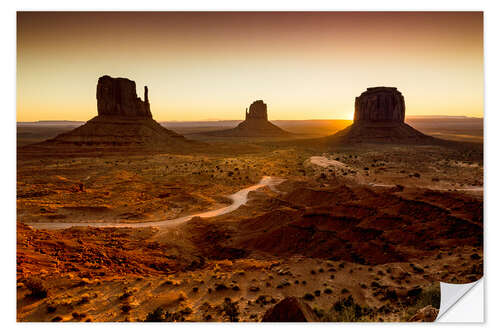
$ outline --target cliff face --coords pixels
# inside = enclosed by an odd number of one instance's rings
[[[46,141],[41,144],[73,146],[96,146],[103,147],[134,146],[149,147],[157,149],[165,149],[171,147],[189,146],[193,144],[180,135],[165,128],[153,120],[148,97],[148,87],[144,89],[144,102],[136,95],[136,85],[134,81],[124,78],[113,78],[106,75],[98,79],[96,95],[97,101],[97,116],[87,121],[84,125]]]
[[[259,100],[255,101],[250,105],[249,110],[247,108],[245,120],[254,119],[264,120],[266,121],[268,120],[267,109],[267,104],[265,104],[262,100]]]
[[[388,87],[373,87],[368,89],[355,99],[355,107],[354,122],[392,122],[403,123],[405,118],[405,103],[403,95],[396,88]]]
[[[134,81],[124,78],[113,78],[109,76],[101,76],[98,81],[96,94],[98,115],[133,117],[139,117],[152,118],[148,96],[148,88],[145,86],[144,97],[144,102],[136,95],[136,85]]]

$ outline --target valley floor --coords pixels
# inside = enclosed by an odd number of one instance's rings
[[[17,206],[18,217],[17,248],[17,314],[20,321],[261,321],[266,311],[288,296],[295,296],[310,306],[320,321],[406,321],[425,306],[439,307],[439,282],[464,283],[478,280],[483,275],[483,155],[481,146],[473,144],[437,146],[370,145],[351,147],[331,147],[269,142],[260,142],[239,150],[228,147],[194,154],[172,153],[146,153],[55,156],[19,151],[18,156]],[[279,177],[285,180],[274,188],[264,187],[250,193],[248,202],[230,213],[210,218],[196,217],[177,226],[111,228],[77,227],[54,230],[38,229],[36,223],[107,222],[126,224],[177,218],[231,205],[228,195],[259,182],[265,176]]]

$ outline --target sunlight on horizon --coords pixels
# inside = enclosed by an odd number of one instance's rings
[[[330,12],[304,13],[198,12],[118,13],[18,12],[17,65],[17,121],[55,120],[87,120],[97,115],[95,92],[99,76],[126,77],[136,82],[138,96],[142,98],[144,85],[148,85],[153,116],[157,121],[192,121],[206,119],[236,120],[243,119],[245,110],[254,100],[263,99],[268,106],[269,119],[285,120],[292,119],[353,119],[354,99],[367,88],[380,85],[397,87],[405,97],[407,115],[483,116],[483,59],[482,12],[405,12]]]

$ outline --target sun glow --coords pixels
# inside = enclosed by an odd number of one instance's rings
[[[148,84],[153,115],[158,120],[243,119],[245,107],[258,98],[268,103],[270,119],[352,119],[355,98],[368,87],[381,85],[397,87],[405,97],[408,115],[463,115],[483,117],[483,59],[482,12],[422,12],[416,13],[380,12],[252,13],[240,12],[88,13],[42,12],[38,13],[20,12],[18,16],[17,65],[17,120],[24,121],[51,119],[86,120],[96,115],[95,93],[97,78],[106,74],[135,80],[141,96],[143,86]]]

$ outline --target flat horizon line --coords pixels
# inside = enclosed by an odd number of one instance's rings
[[[155,120],[158,122],[163,123],[167,122],[176,123],[201,122],[216,122],[239,121],[244,121],[244,119],[204,119],[202,120]],[[484,117],[472,116],[461,116],[439,115],[409,115],[405,117],[408,118],[459,118],[480,119],[484,119]],[[312,119],[271,119],[268,121],[321,121],[342,120],[346,120],[351,121],[354,119],[336,118],[314,118]],[[52,122],[86,122],[89,120],[58,120],[55,119],[51,120],[45,120],[23,121],[16,121],[16,123],[29,123]]]

